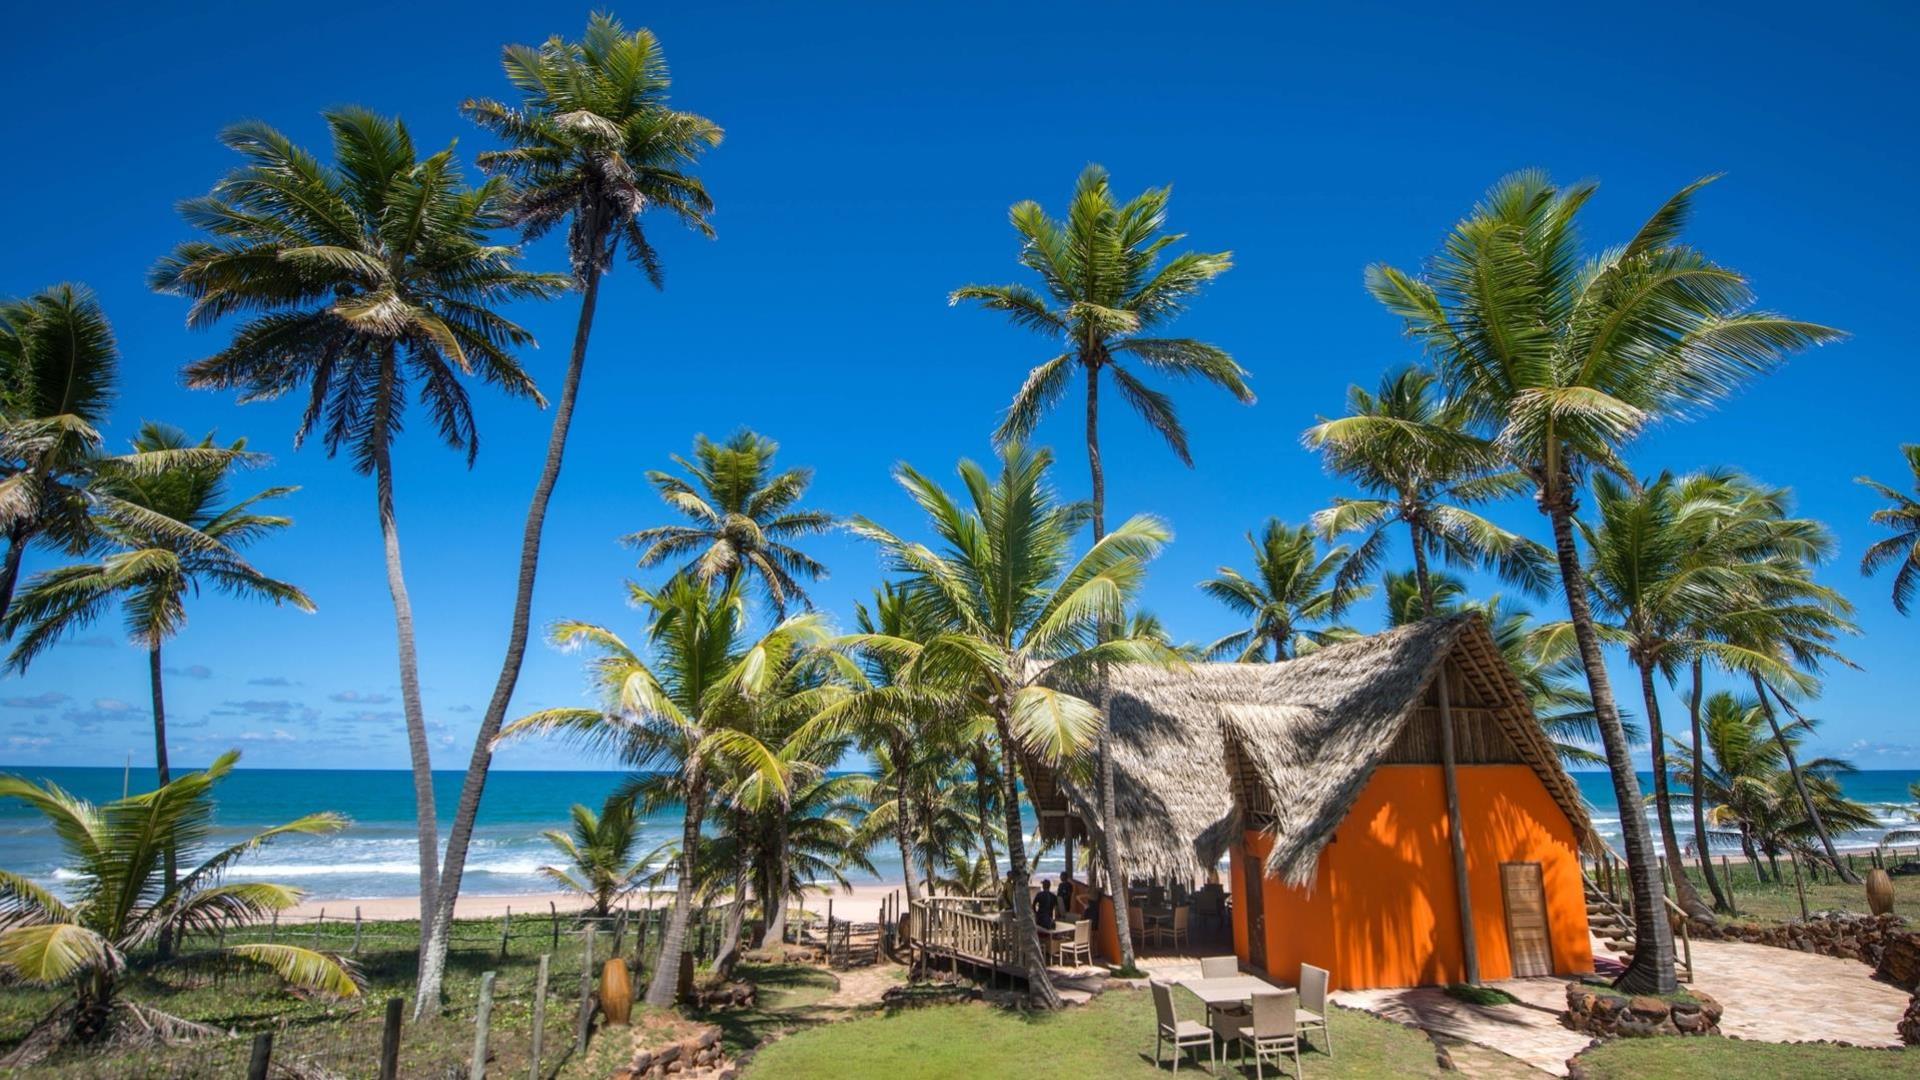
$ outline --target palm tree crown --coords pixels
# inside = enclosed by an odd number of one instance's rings
[[[581,803],[572,805],[570,831],[548,830],[542,834],[566,860],[567,866],[541,866],[540,874],[565,889],[591,900],[596,914],[606,916],[620,898],[635,887],[647,869],[646,860],[634,857],[640,837],[639,821],[632,798],[614,797],[607,799],[599,813]]]
[[[1920,588],[1920,500],[1866,477],[1861,477],[1856,481],[1869,487],[1887,500],[1890,505],[1874,512],[1870,520],[1894,533],[1872,544],[1862,559],[1861,568],[1863,574],[1870,576],[1889,564],[1896,565],[1892,595],[1895,609],[1902,614],[1907,614],[1916,588]],[[1903,445],[1900,449],[1911,473],[1915,493],[1920,495],[1920,443]]]
[[[182,203],[181,214],[210,237],[182,244],[151,273],[155,288],[192,298],[188,325],[203,328],[231,315],[248,317],[226,348],[187,367],[189,386],[240,390],[242,402],[275,398],[305,386],[307,402],[295,434],[300,442],[319,424],[329,454],[349,447],[358,470],[370,473],[400,430],[411,382],[444,441],[473,458],[479,439],[463,377],[475,374],[517,396],[539,399],[533,382],[508,350],[531,343],[531,334],[493,310],[499,302],[553,296],[566,280],[515,268],[516,249],[488,243],[486,233],[504,223],[505,182],[495,180],[472,189],[464,185],[451,148],[420,160],[404,123],[352,107],[326,113],[336,161],[326,165],[270,127],[256,123],[236,125],[222,134],[223,143],[247,160],[205,196]]]
[[[685,478],[657,469],[646,474],[664,502],[690,519],[691,524],[654,527],[631,534],[622,541],[640,549],[639,566],[652,567],[674,558],[692,557],[685,570],[704,580],[733,579],[746,573],[758,580],[777,614],[783,615],[791,602],[812,607],[798,579],[817,580],[827,575],[824,567],[786,541],[831,529],[834,518],[826,512],[797,508],[813,477],[811,468],[773,469],[779,444],[745,429],[721,444],[696,436],[692,461],[673,455]]]
[[[1199,583],[1201,590],[1249,621],[1248,627],[1210,643],[1205,652],[1212,657],[1231,657],[1241,662],[1278,661],[1352,634],[1344,628],[1311,626],[1340,616],[1352,602],[1371,594],[1372,586],[1344,581],[1340,571],[1354,553],[1342,544],[1321,554],[1313,528],[1290,526],[1271,518],[1258,535],[1250,533],[1246,537],[1253,554],[1253,574],[1250,578],[1232,567],[1219,567],[1218,576]]]
[[[644,212],[662,207],[696,230],[711,237],[712,202],[702,182],[689,171],[705,152],[721,142],[723,131],[706,118],[668,108],[669,73],[659,40],[646,28],[628,34],[617,18],[595,13],[580,43],[555,36],[539,47],[508,46],[502,62],[509,80],[524,94],[520,108],[488,99],[471,99],[462,106],[465,114],[509,145],[478,155],[481,168],[516,181],[512,220],[531,240],[569,218],[568,248],[577,280],[608,271],[620,246],[658,287],[663,269],[641,223]]]

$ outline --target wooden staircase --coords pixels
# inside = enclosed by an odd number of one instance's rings
[[[1583,878],[1590,931],[1601,939],[1608,948],[1628,959],[1633,955],[1635,944],[1635,922],[1630,912],[1596,884],[1591,877],[1583,873]],[[1680,908],[1667,898],[1664,904],[1668,912],[1681,915],[1679,922],[1681,928],[1675,935],[1675,974],[1679,981],[1689,983],[1693,981],[1690,934],[1687,922]]]

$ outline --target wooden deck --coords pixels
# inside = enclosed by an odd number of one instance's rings
[[[916,959],[925,966],[943,961],[956,972],[963,965],[977,970],[1024,979],[1025,971],[1019,960],[1014,937],[1015,926],[1011,912],[994,909],[992,901],[969,897],[927,897],[913,902],[910,909],[909,939]]]

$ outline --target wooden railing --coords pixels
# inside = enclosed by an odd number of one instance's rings
[[[992,902],[973,898],[929,897],[914,901],[911,906],[911,935],[914,945],[930,952],[962,958],[976,963],[1011,969],[1018,963],[1014,940],[1014,925],[1011,913],[997,909]]]

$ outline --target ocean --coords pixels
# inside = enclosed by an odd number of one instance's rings
[[[325,838],[287,837],[240,863],[231,874],[236,879],[273,880],[301,888],[316,900],[412,895],[418,887],[411,776],[401,770],[308,770],[240,769],[220,785],[214,844],[230,843],[252,831],[310,812],[332,810],[353,820],[344,832]],[[554,858],[542,831],[565,828],[568,807],[576,802],[597,806],[625,775],[615,772],[498,771],[490,776],[463,885],[463,893],[500,895],[549,891],[536,869]],[[16,800],[0,800],[0,866],[58,890],[73,877],[56,843],[36,814]],[[1873,807],[1888,829],[1917,823],[1907,786],[1920,778],[1920,770],[1871,770],[1841,776],[1846,795]],[[22,775],[50,781],[96,803],[120,796],[124,778],[136,792],[153,786],[153,770],[105,768],[42,768]],[[1592,809],[1596,827],[1618,846],[1619,817],[1608,776],[1600,771],[1573,774]],[[678,809],[669,808],[647,820],[641,851],[678,836]],[[462,773],[442,772],[435,775],[436,801],[448,818],[457,802]],[[897,856],[889,843],[871,853],[881,881],[901,879]],[[1879,838],[1880,830],[1839,837],[1847,846],[1867,846]],[[1037,866],[1042,873],[1060,869],[1060,852],[1044,853]],[[1687,834],[1691,821],[1683,799],[1676,808],[1676,823]],[[1650,774],[1642,774],[1642,789],[1650,789]]]

